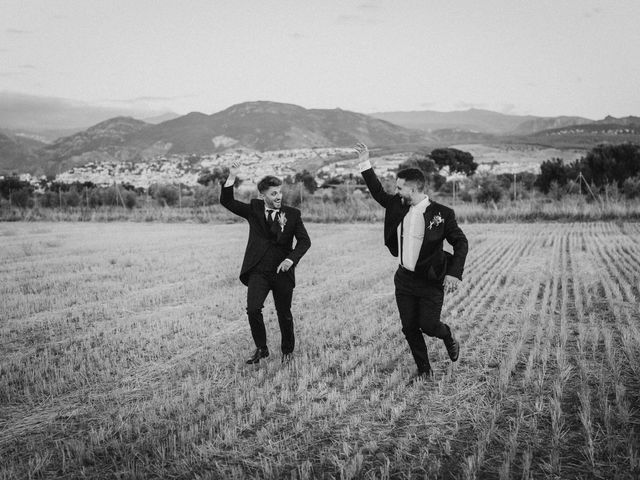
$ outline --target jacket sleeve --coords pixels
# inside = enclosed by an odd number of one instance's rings
[[[453,254],[449,261],[446,274],[454,276],[461,280],[462,278],[465,262],[468,251],[468,242],[466,236],[458,225],[456,220],[454,211],[452,209],[449,215],[445,222],[445,239],[453,246]]]
[[[244,218],[248,218],[251,212],[251,208],[249,204],[239,201],[234,198],[234,189],[233,185],[228,187],[223,187],[221,190],[220,203],[222,205],[233,213]]]
[[[296,239],[296,245],[292,252],[286,257],[293,261],[294,265],[297,265],[300,260],[310,247],[311,243],[309,236],[304,225],[301,217],[298,217],[295,228],[294,232],[294,236]]]
[[[389,194],[385,191],[374,170],[372,168],[362,171],[361,173],[372,196],[382,207],[386,208],[391,200],[395,196]]]

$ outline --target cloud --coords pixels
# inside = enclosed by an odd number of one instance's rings
[[[454,106],[457,109],[465,109],[463,110],[470,109],[485,109],[487,108],[486,104],[470,102],[462,101],[455,103]]]
[[[2,121],[11,128],[36,128],[52,129],[85,128],[110,118],[118,116],[132,116],[138,118],[143,118],[167,112],[165,110],[153,109],[142,106],[130,105],[110,106],[91,104],[81,101],[55,97],[40,96],[8,91],[0,91],[0,103],[2,107]]]
[[[5,29],[5,33],[17,35],[29,34],[34,33],[31,31],[18,29],[12,28],[7,28],[9,29]]]
[[[354,25],[365,26],[380,23],[377,19],[365,15],[349,14],[342,14],[337,17],[338,24],[345,25]]]
[[[604,10],[600,7],[595,7],[587,10],[583,13],[583,17],[588,18],[592,18],[603,14]]]
[[[192,94],[186,94],[188,95],[164,96],[142,96],[130,98],[110,99],[105,99],[106,102],[123,103],[127,104],[127,103],[150,102],[155,102],[170,101],[179,100],[196,97],[198,95]]]
[[[438,104],[435,102],[424,102],[419,104],[420,107],[429,109],[433,108]]]
[[[357,8],[361,10],[369,11],[378,10],[379,8],[378,4],[373,1],[362,2]]]
[[[290,37],[296,40],[300,40],[301,39],[306,38],[306,36],[299,32],[294,32],[290,34]]]
[[[505,103],[500,106],[499,111],[501,113],[507,114],[514,113],[516,110],[516,105],[511,103]]]
[[[23,75],[23,72],[17,72],[13,71],[15,72],[0,72],[0,77],[3,78],[8,78],[17,77]]]
[[[19,68],[24,69],[37,69],[37,67],[31,64],[22,64],[24,65],[20,65]]]

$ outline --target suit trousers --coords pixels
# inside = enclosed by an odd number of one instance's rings
[[[252,272],[248,280],[247,303],[247,313],[253,339],[257,348],[267,348],[267,342],[265,326],[262,311],[268,292],[272,292],[281,334],[281,350],[284,355],[293,352],[295,344],[293,317],[291,311],[292,298],[294,286],[293,282],[289,276],[282,273],[275,273],[275,268],[273,272]]]
[[[440,321],[441,312],[444,298],[444,288],[442,282],[428,280],[400,266],[394,277],[396,300],[402,325],[402,331],[409,345],[411,352],[419,371],[423,372],[431,370],[425,340],[422,334],[442,339],[448,339],[451,334],[449,327]]]

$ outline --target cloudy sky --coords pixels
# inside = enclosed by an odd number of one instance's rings
[[[554,115],[579,115],[594,119],[611,116],[640,115],[640,1],[550,0],[388,0],[0,0],[0,91],[61,98],[105,106],[172,111],[183,114],[194,110],[210,114],[242,101],[265,100],[293,103],[309,108],[341,108],[366,113],[397,110],[461,110],[473,107],[517,114]]]

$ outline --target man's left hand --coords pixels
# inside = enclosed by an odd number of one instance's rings
[[[452,293],[456,290],[457,290],[461,281],[456,277],[450,275],[446,275],[444,281],[444,291],[447,293]]]
[[[288,271],[291,268],[293,264],[292,260],[286,259],[285,260],[281,262],[279,266],[277,268],[277,273],[284,272]]]

